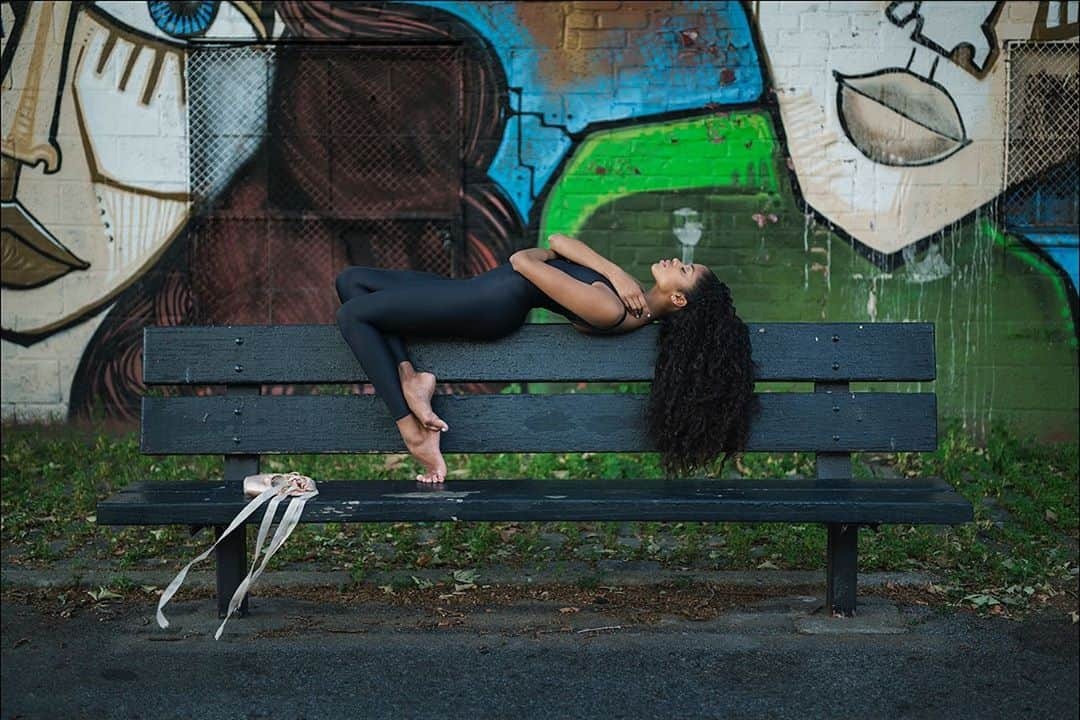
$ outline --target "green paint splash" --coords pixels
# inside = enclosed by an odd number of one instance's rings
[[[1065,323],[1070,337],[1069,341],[1070,347],[1076,349],[1079,344],[1077,338],[1069,301],[1069,292],[1057,270],[1036,253],[1026,248],[1022,241],[1010,238],[1003,232],[989,219],[982,219],[981,224],[981,231],[993,239],[994,243],[1000,246],[1002,250],[1020,259],[1041,274],[1049,279],[1057,297],[1061,316]]]
[[[584,141],[567,164],[560,178],[549,195],[542,214],[540,244],[546,247],[548,235],[556,232],[575,236],[597,208],[626,196],[645,192],[716,188],[731,194],[776,193],[779,187],[775,164],[777,141],[770,117],[764,112],[740,111],[597,132]]]

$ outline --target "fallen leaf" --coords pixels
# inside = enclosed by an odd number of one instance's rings
[[[460,583],[474,583],[479,577],[479,572],[475,569],[465,569],[461,570],[456,570],[451,573],[454,580]]]
[[[99,601],[103,599],[122,599],[123,596],[110,590],[104,586],[100,586],[96,592],[91,590],[86,591],[95,601]]]

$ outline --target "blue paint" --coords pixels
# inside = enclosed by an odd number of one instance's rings
[[[1035,178],[1010,189],[1006,194],[1006,224],[1011,231],[1022,233],[1032,232],[1042,234],[1066,232],[1077,227],[1080,216],[1080,195],[1076,192],[1080,180],[1075,157],[1046,169]]]
[[[465,21],[490,42],[505,71],[511,92],[508,128],[488,174],[503,187],[523,218],[528,218],[537,194],[542,190],[572,145],[570,134],[582,133],[598,123],[647,119],[658,114],[702,108],[708,104],[727,105],[757,101],[763,92],[763,78],[746,11],[739,2],[680,2],[670,17],[659,16],[652,29],[632,33],[633,48],[583,50],[591,62],[582,63],[596,73],[554,84],[540,75],[542,56],[565,52],[559,48],[541,48],[519,21],[516,4],[423,0],[409,4],[437,7]],[[683,47],[680,30],[696,30],[697,39],[692,47]]]
[[[503,144],[490,169],[489,173],[507,193],[524,218],[532,206],[535,196],[542,188],[542,180],[550,177],[563,157],[567,154],[573,144],[570,137],[557,129],[542,127],[539,119],[532,116],[515,116],[507,123]],[[510,162],[510,158],[518,157],[518,144],[519,128],[521,137],[520,162]]]
[[[219,3],[215,0],[209,0],[193,4],[187,4],[182,6],[161,0],[153,0],[147,3],[148,12],[158,28],[170,35],[181,38],[193,37],[203,34],[210,26],[217,12]]]
[[[1080,273],[1080,236],[1076,233],[1033,233],[1029,232],[1022,234],[1024,238],[1044,251],[1071,279],[1073,292],[1076,293],[1080,285],[1077,280]]]

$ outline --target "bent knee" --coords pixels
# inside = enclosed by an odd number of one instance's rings
[[[352,266],[345,269],[336,276],[335,282],[335,286],[340,299],[344,302],[346,297],[350,297],[361,291],[369,291],[365,281],[369,274],[370,268],[363,266]]]

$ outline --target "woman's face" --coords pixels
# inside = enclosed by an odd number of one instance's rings
[[[1042,37],[1046,32],[1075,37],[1075,24],[1050,29],[1036,23],[1040,11],[1060,3],[1030,2],[861,2],[833,3],[828,12],[814,12],[825,4],[808,2],[752,2],[771,72],[792,166],[806,201],[827,220],[871,248],[884,253],[894,253],[952,223],[994,198],[1004,190],[1003,158],[1006,123],[1006,41]],[[1066,143],[1030,168],[1036,173],[1066,159]],[[804,16],[821,24],[805,30],[796,29]],[[1059,19],[1056,8],[1047,17]]]
[[[691,289],[706,270],[704,265],[698,264],[684,264],[677,258],[661,259],[651,265],[651,273],[659,289],[664,292],[684,294]]]
[[[170,34],[179,4],[102,0],[79,4],[52,2],[30,4],[0,3],[0,45],[5,61],[0,119],[0,152],[6,173],[13,172],[16,182],[5,181],[2,215],[4,261],[0,278],[3,329],[39,340],[96,315],[155,264],[186,224],[190,211],[186,74],[189,55],[187,37]],[[205,22],[198,35],[204,40],[266,38],[250,2],[219,2],[197,18]],[[267,67],[251,63],[237,66],[239,74],[217,79],[223,94],[266,77]],[[255,107],[239,121],[226,114],[219,122],[238,123],[230,138],[257,135],[265,119]],[[214,155],[234,169],[255,151],[253,143],[241,150],[221,151]],[[16,9],[24,10],[19,33],[6,32],[15,25]],[[37,92],[38,87],[58,88],[50,93]],[[65,43],[52,41],[67,32]],[[201,12],[212,5],[195,3]]]

